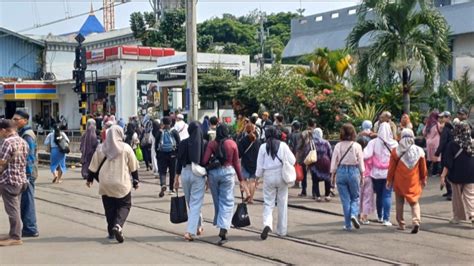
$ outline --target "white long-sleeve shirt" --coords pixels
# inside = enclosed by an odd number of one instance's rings
[[[295,164],[296,160],[295,156],[294,156],[289,147],[285,142],[281,142],[277,154],[278,158],[273,159],[269,154],[267,154],[266,148],[266,144],[261,145],[259,151],[257,160],[256,177],[263,177],[263,172],[266,170],[272,170],[284,167],[283,166],[282,162],[278,159],[279,157],[282,161],[286,158],[292,165]]]
[[[176,122],[174,128],[178,133],[181,141],[185,139],[189,138],[188,127],[188,125],[183,121],[181,120]]]

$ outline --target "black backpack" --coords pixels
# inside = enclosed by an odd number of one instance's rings
[[[62,132],[59,137],[55,138],[54,140],[57,145],[60,152],[66,154],[70,153],[69,143],[67,141],[65,137],[64,139]]]

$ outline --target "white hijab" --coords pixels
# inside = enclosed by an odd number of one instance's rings
[[[414,132],[410,129],[406,128],[401,131],[401,139],[398,146],[396,150],[397,155],[400,159],[409,169],[413,169],[416,165],[421,157],[425,156],[423,149],[415,145]]]
[[[398,143],[397,142],[393,137],[393,134],[389,123],[385,122],[384,122],[379,125],[378,134],[375,145],[374,150],[377,156],[385,156],[383,157],[388,158],[390,157],[390,153],[393,148],[397,147]],[[389,150],[390,147],[390,152]]]
[[[107,131],[106,135],[106,139],[104,143],[101,147],[101,151],[106,155],[107,159],[113,160],[114,159],[121,154],[122,154],[124,149],[125,143],[123,142],[124,138],[124,134],[123,130],[120,126],[116,125],[112,125]]]

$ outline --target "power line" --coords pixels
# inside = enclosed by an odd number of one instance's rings
[[[17,31],[18,33],[23,32],[39,28],[62,22],[65,21],[76,18],[86,15],[89,15],[90,11],[82,13],[76,15],[70,16],[66,18],[60,19],[45,23],[41,24],[36,24],[32,27],[27,28]],[[119,2],[121,3],[114,4],[114,7],[124,4],[129,3],[127,2]],[[103,7],[93,10],[94,12],[103,10],[105,8]]]

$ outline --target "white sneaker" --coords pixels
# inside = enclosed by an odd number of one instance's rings
[[[393,225],[392,224],[390,221],[389,221],[383,221],[383,225],[388,227]]]
[[[455,218],[451,218],[453,219],[450,219],[449,223],[452,224],[458,224],[461,222],[457,219]]]

